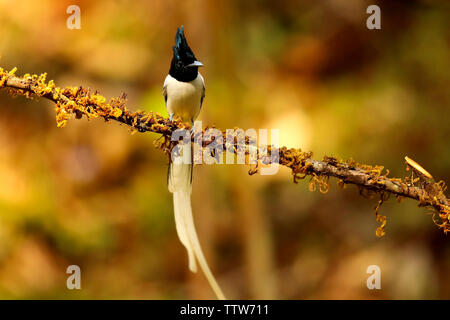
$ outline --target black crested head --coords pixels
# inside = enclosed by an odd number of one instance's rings
[[[188,44],[184,33],[184,28],[182,25],[181,27],[177,29],[177,32],[175,38],[175,46],[173,46],[173,52],[174,56],[176,59],[181,61],[187,65],[188,64],[195,62],[197,60],[194,54]]]
[[[182,25],[177,31],[175,39],[175,46],[173,46],[173,57],[171,62],[171,66],[169,72],[170,75],[179,81],[188,82],[193,80],[197,77],[198,73],[198,67],[203,65],[198,62],[194,54],[188,44],[184,34],[184,29]]]

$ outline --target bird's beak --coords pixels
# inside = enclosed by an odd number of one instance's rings
[[[200,67],[204,66],[203,63],[202,63],[199,61],[194,61],[194,62],[186,66],[189,67]]]

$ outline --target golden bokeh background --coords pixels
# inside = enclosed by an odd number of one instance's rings
[[[109,98],[127,92],[129,108],[166,113],[161,88],[169,67],[176,28],[183,24],[190,46],[206,67],[200,70],[206,79],[206,97],[199,120],[222,129],[234,127],[280,129],[280,144],[314,151],[315,160],[327,155],[390,168],[391,176],[406,176],[404,158],[406,154],[424,166],[436,179],[450,182],[449,114],[450,100],[450,7],[448,1],[415,0],[393,1],[304,0],[290,1],[202,1],[198,0],[174,1],[22,1],[0,0],[0,65],[5,69],[20,68],[16,74],[47,72],[58,86],[87,86]],[[56,128],[53,105],[44,99],[36,101],[12,97],[0,90],[0,298],[77,299],[204,299],[215,298],[203,275],[189,273],[186,254],[176,235],[171,198],[166,186],[167,158],[152,145],[159,136],[151,133],[131,135],[127,126],[95,120],[73,120],[63,129]],[[386,236],[377,239],[374,208],[378,200],[361,197],[356,187],[338,188],[334,179],[328,195],[308,191],[307,180],[294,185],[289,170],[281,167],[276,176],[248,176],[246,165],[201,165],[195,167],[192,203],[199,237],[210,265],[228,297],[238,299],[419,299],[450,298],[450,239],[433,224],[431,216],[412,199],[397,203],[394,198],[382,205],[380,213],[387,216]],[[73,264],[81,266],[82,290],[66,289],[66,267]],[[366,29],[366,7],[372,3],[381,6],[381,30]],[[66,29],[67,7],[73,3],[81,7],[81,30]],[[367,290],[368,265],[380,265],[382,290]]]

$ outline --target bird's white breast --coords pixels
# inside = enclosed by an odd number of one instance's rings
[[[179,81],[169,75],[165,78],[164,86],[167,98],[166,107],[169,114],[173,114],[180,117],[185,121],[195,120],[200,112],[202,96],[204,91],[204,81],[199,72],[197,78],[189,82],[185,82]]]

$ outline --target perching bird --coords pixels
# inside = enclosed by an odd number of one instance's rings
[[[169,72],[164,82],[163,91],[166,107],[172,121],[174,114],[186,122],[193,122],[199,114],[205,94],[205,87],[203,78],[197,69],[204,65],[197,60],[186,40],[183,25],[177,31],[173,48],[173,56]],[[174,210],[177,234],[182,244],[186,247],[189,261],[189,268],[192,272],[196,272],[198,262],[212,288],[219,299],[226,299],[210,270],[203,253],[196,233],[191,206],[191,199],[193,162],[192,145],[182,148],[183,154],[178,156],[184,159],[188,159],[190,163],[175,163],[171,161],[168,174],[168,187],[173,196]]]

